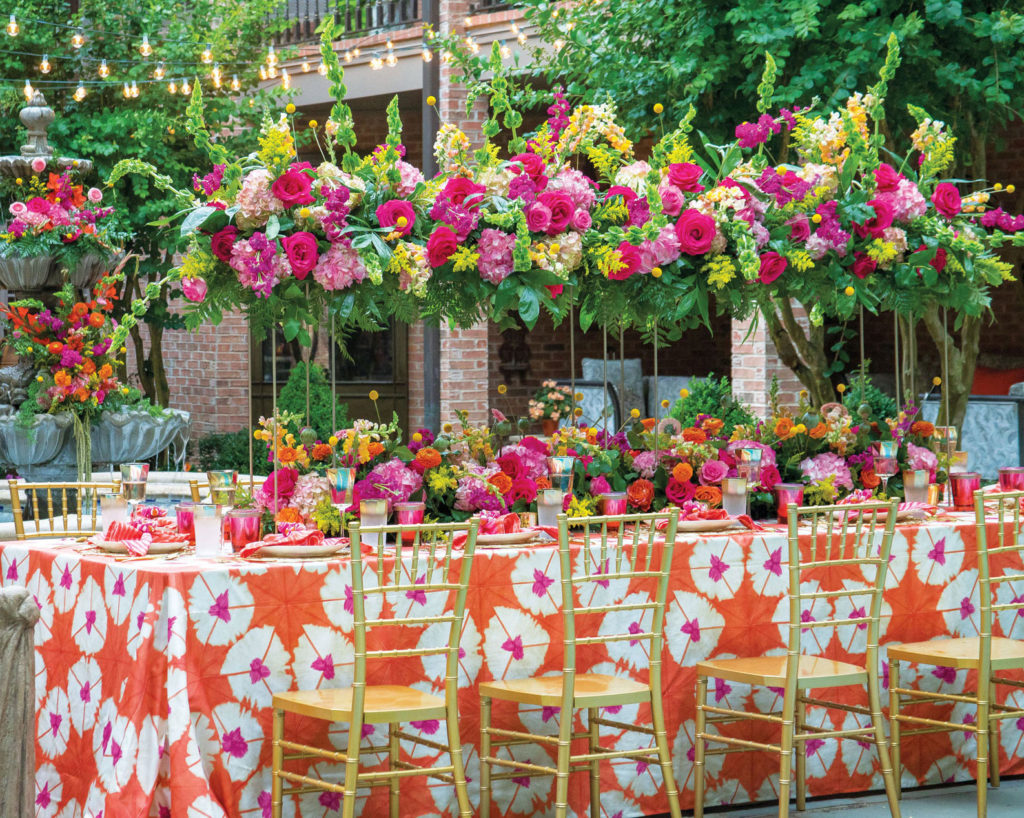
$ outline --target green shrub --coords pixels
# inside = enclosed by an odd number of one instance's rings
[[[322,367],[314,363],[310,369],[309,400],[309,425],[316,431],[318,440],[326,441],[337,429],[345,428],[348,424],[347,413],[347,404],[339,403],[336,409],[337,426],[332,429],[332,399],[330,385]],[[306,411],[306,362],[299,361],[292,369],[287,382],[281,390],[277,402],[279,410],[292,412],[305,417]],[[289,429],[297,435],[299,428]]]
[[[209,434],[199,439],[197,445],[198,450],[199,470],[203,472],[213,470],[231,469],[247,475],[249,471],[249,433],[243,429],[235,432]],[[269,465],[266,460],[266,445],[260,441],[254,441],[254,473],[264,475],[269,473]]]
[[[850,373],[846,391],[843,396],[843,404],[848,409],[855,419],[859,418],[859,408],[864,402],[870,407],[871,413],[869,421],[881,422],[888,417],[895,417],[898,412],[896,400],[877,388],[871,381],[870,375],[865,375],[863,393],[861,389],[861,379],[860,372]]]
[[[756,420],[750,410],[733,396],[729,379],[724,376],[717,380],[712,373],[705,378],[695,378],[690,383],[688,397],[677,400],[669,415],[675,418],[685,427],[693,425],[698,415],[705,414],[721,419],[724,423],[724,430],[728,433],[737,425],[754,426]]]

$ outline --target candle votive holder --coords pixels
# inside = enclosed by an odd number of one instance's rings
[[[929,483],[927,490],[927,502],[929,505],[938,506],[943,504],[945,495],[945,484]]]
[[[779,522],[783,523],[788,521],[788,507],[790,503],[800,507],[803,503],[804,489],[804,484],[790,483],[780,483],[776,485],[774,490],[777,498],[777,513]]]
[[[129,509],[127,501],[122,494],[108,493],[104,493],[99,495],[99,506],[101,519],[104,529],[108,529],[111,523],[117,522],[126,523],[129,518]]]
[[[360,527],[374,527],[387,525],[388,515],[388,500],[381,498],[360,500],[359,507]],[[374,546],[379,546],[382,534],[376,533],[360,534],[363,543]]]
[[[235,502],[238,474],[236,470],[211,470],[207,472],[210,489],[210,501],[216,504],[231,505]]]
[[[920,469],[916,470],[905,470],[902,475],[904,490],[904,497],[906,502],[921,503],[927,503],[928,499],[928,491],[930,474],[929,470]]]
[[[760,484],[763,450],[758,447],[741,447],[734,453],[737,461],[736,465],[738,476],[746,479],[749,485],[754,486]]]
[[[576,458],[571,456],[553,456],[546,459],[552,488],[557,489],[567,494],[572,492],[574,469]]]
[[[627,508],[627,496],[625,492],[609,492],[598,495],[598,508],[601,515],[608,516],[616,516],[625,515]],[[608,528],[613,530],[619,528],[619,521],[607,523]]]
[[[1003,467],[998,470],[999,487],[1001,491],[1020,491],[1024,490],[1024,467]]]
[[[190,543],[195,546],[196,542],[193,502],[189,501],[180,503],[175,506],[176,526],[179,534],[187,535]]]
[[[238,553],[246,546],[260,539],[262,515],[259,509],[232,509],[225,515],[226,519],[227,538],[233,552]]]
[[[399,525],[406,526],[417,526],[423,523],[425,508],[425,503],[421,501],[411,501],[405,502],[395,503],[394,508],[396,516],[396,521]],[[414,543],[416,534],[414,530],[403,531],[401,533],[402,542]]]
[[[950,475],[950,483],[953,509],[957,511],[971,511],[974,507],[974,493],[981,488],[981,475],[975,472],[959,472]]]
[[[196,555],[202,557],[215,557],[220,555],[223,541],[221,506],[209,503],[193,503],[191,509],[193,517],[193,529],[196,546]]]

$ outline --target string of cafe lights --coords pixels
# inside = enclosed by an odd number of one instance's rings
[[[155,64],[129,59],[117,59],[85,54],[53,54],[0,48],[0,53],[29,57],[37,60],[36,71],[45,77],[53,70],[55,63],[66,60],[94,64],[98,79],[54,80],[25,78],[23,91],[27,99],[31,99],[37,86],[75,89],[72,98],[82,102],[90,89],[122,85],[122,95],[127,99],[139,98],[140,86],[164,84],[168,93],[190,95],[193,83],[201,82],[200,71],[209,70],[208,81],[216,91],[226,86],[233,92],[242,90],[237,70],[256,67],[261,82],[280,78],[282,88],[289,89],[295,76],[312,73],[327,74],[322,58],[314,62],[306,58],[283,64],[271,43],[262,62],[226,61],[223,65],[214,58],[212,46],[206,42],[197,62],[177,60],[157,60]],[[372,71],[397,66],[400,57],[417,52],[425,63],[435,58],[431,43],[437,36],[428,29],[422,42],[412,41],[396,45],[391,38],[387,39],[382,50],[376,47],[366,62]],[[147,33],[137,37],[131,34],[27,18],[26,23],[49,26],[55,29],[73,32],[69,41],[72,49],[77,52],[85,46],[87,33],[137,41],[139,54],[145,60],[157,53]],[[143,66],[154,65],[149,78],[111,79],[112,65]],[[365,55],[358,41],[339,55],[343,63],[351,64]],[[21,33],[21,24],[12,12],[5,28],[8,38],[15,38]],[[525,45],[528,37],[514,21],[509,28],[520,45]],[[471,53],[478,54],[482,45],[468,33],[463,42]],[[196,45],[192,42],[154,36],[154,42]],[[511,48],[502,40],[498,40],[502,59],[511,58]],[[441,49],[441,58],[447,63],[453,56]],[[362,41],[377,36],[382,32],[375,31],[363,36]],[[21,83],[22,79],[0,78],[0,82]],[[225,66],[231,70],[231,80],[227,79]],[[193,71],[174,71],[186,66]]]

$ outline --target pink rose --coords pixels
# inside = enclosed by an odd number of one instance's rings
[[[788,266],[788,260],[784,257],[773,251],[769,251],[760,255],[760,270],[759,281],[763,284],[768,285],[778,279]]]
[[[232,250],[237,237],[238,231],[234,225],[229,225],[214,233],[211,237],[211,252],[220,260],[226,263],[230,262]]]
[[[640,269],[642,262],[640,250],[627,241],[622,241],[617,249],[623,265],[619,270],[610,274],[608,278],[612,280],[625,280],[634,274]]]
[[[722,479],[728,476],[729,468],[725,463],[719,460],[708,460],[702,465],[700,473],[700,484],[705,485],[720,483]]]
[[[551,298],[554,299],[561,295],[564,290],[564,285],[545,285],[545,286],[549,292]]]
[[[591,480],[590,488],[589,491],[592,496],[597,496],[601,494],[605,494],[611,492],[611,487],[604,475],[599,475]]]
[[[761,466],[760,473],[761,486],[767,491],[771,491],[777,484],[781,482],[781,476],[777,467],[772,464],[766,464]]]
[[[429,265],[436,268],[446,263],[450,256],[454,254],[458,247],[457,237],[449,228],[440,224],[431,234],[426,245]]]
[[[676,233],[679,239],[681,252],[691,255],[703,255],[709,251],[717,232],[714,219],[692,208],[684,211],[677,222],[675,227]]]
[[[31,163],[31,168],[34,173],[41,173],[45,170],[46,166],[46,160],[40,157],[34,158]]]
[[[945,182],[937,185],[931,199],[937,211],[948,218],[956,216],[961,210],[962,205],[960,195],[955,185],[951,183]]]
[[[193,302],[199,303],[205,300],[207,292],[207,284],[202,278],[192,277],[186,277],[181,280],[182,287],[182,291],[186,299]]]
[[[533,503],[537,496],[537,486],[534,480],[527,477],[513,478],[511,487],[505,496],[509,507],[520,500],[527,504]]]
[[[551,210],[541,202],[537,201],[527,207],[525,213],[528,229],[533,232],[546,232],[551,223]]]
[[[893,167],[883,162],[875,172],[876,188],[878,192],[893,192],[897,190],[901,178],[903,178]]]
[[[486,186],[476,184],[470,179],[463,177],[455,177],[448,180],[437,196],[437,200],[447,200],[456,205],[465,205],[468,209],[473,210],[479,207],[482,197],[486,192]]]
[[[94,203],[98,203],[103,199],[103,194],[101,190],[92,186],[87,193],[87,197],[90,202]]]
[[[311,191],[312,181],[306,173],[300,170],[288,169],[271,186],[271,193],[287,207],[311,204],[316,200]]]
[[[526,476],[526,467],[519,455],[513,452],[509,452],[506,454],[502,455],[497,458],[496,462],[502,472],[514,480]]]
[[[857,251],[854,254],[855,260],[852,269],[852,273],[860,279],[863,279],[875,271],[877,264],[876,260],[864,253]]]
[[[680,190],[673,185],[668,185],[660,188],[659,192],[662,204],[662,211],[665,215],[672,216],[676,216],[680,213],[685,202],[685,199]]]
[[[376,216],[381,227],[391,229],[398,232],[403,236],[407,236],[412,231],[416,218],[414,208],[409,201],[395,199],[388,201],[377,207]]]
[[[941,273],[947,264],[947,254],[945,249],[941,247],[936,248],[934,257],[928,262],[937,272]],[[927,245],[921,244],[915,252],[920,252],[928,250]]]
[[[296,278],[302,280],[314,269],[319,260],[319,251],[315,235],[306,231],[299,231],[289,236],[283,237],[281,243]]]
[[[866,203],[875,210],[875,216],[865,221],[863,225],[854,225],[855,231],[862,237],[869,235],[877,239],[884,235],[884,231],[892,225],[895,213],[891,204],[883,199],[874,199]]]
[[[555,235],[564,231],[572,219],[575,209],[575,205],[573,201],[567,194],[558,192],[544,192],[538,198],[539,204],[544,206],[550,211],[550,223],[546,229],[547,235]]]
[[[676,185],[680,190],[688,192],[699,192],[705,189],[699,182],[704,170],[699,166],[693,163],[673,163],[669,165],[667,177],[671,184]]]
[[[693,499],[696,489],[693,483],[689,481],[683,482],[679,482],[673,477],[668,480],[666,487],[666,498],[674,505],[679,506]]]
[[[524,173],[533,180],[539,189],[546,187],[547,180],[544,174],[545,166],[544,160],[539,156],[533,153],[522,153],[516,155],[511,158],[513,165],[513,172],[517,174]],[[522,166],[521,170],[515,163],[517,163]]]
[[[572,220],[572,227],[579,232],[584,232],[590,228],[592,224],[592,219],[588,211],[581,209],[574,214]]]
[[[801,214],[792,218],[785,223],[791,226],[790,239],[796,241],[806,241],[810,236],[810,223],[806,215]]]
[[[612,185],[607,191],[604,198],[607,200],[612,197],[617,195],[623,197],[624,202],[627,206],[638,198],[638,196],[634,191],[627,187],[619,185]]]

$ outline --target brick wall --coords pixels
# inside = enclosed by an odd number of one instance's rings
[[[731,376],[734,393],[739,400],[749,405],[756,416],[763,417],[768,413],[768,393],[773,377],[778,378],[780,400],[783,405],[794,405],[802,387],[795,375],[779,361],[777,351],[768,334],[764,321],[758,321],[752,330],[752,320],[732,320],[731,325]],[[793,308],[797,319],[806,326],[806,317],[801,309]]]

